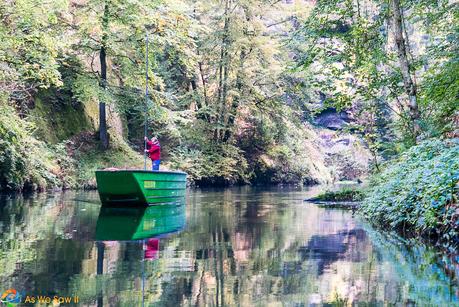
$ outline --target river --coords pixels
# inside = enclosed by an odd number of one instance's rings
[[[334,304],[340,306],[356,304],[368,306],[390,305],[401,306],[459,306],[459,291],[457,258],[444,255],[433,248],[376,230],[348,210],[323,208],[302,200],[313,195],[321,188],[281,187],[264,188],[248,187],[188,190],[186,204],[167,207],[142,209],[102,208],[96,192],[62,192],[13,197],[1,196],[0,201],[0,292],[13,287],[20,293],[22,302],[39,297],[78,298],[71,304],[81,306],[235,306],[301,306]]]

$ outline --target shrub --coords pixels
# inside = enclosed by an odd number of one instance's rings
[[[426,141],[419,145],[413,147],[398,158],[387,163],[383,171],[372,180],[370,188],[360,210],[361,213],[377,224],[390,226],[395,229],[408,229],[422,235],[434,235],[448,241],[458,237],[459,230],[458,186],[459,178],[459,139],[446,141],[436,140]]]
[[[200,150],[196,149],[191,149],[186,147],[180,146],[171,152],[170,162],[170,166],[174,169],[181,170],[187,172],[189,181],[194,182],[201,179],[205,175],[204,170],[205,160],[203,154]]]
[[[34,126],[17,115],[13,107],[3,103],[0,106],[0,190],[20,190],[27,189],[34,190],[49,187],[61,186],[62,182],[59,176],[62,170],[56,160],[53,150],[45,145],[44,143],[37,140],[32,136]]]
[[[214,148],[193,149],[183,146],[177,148],[171,152],[170,166],[174,169],[182,170],[188,173],[189,179],[192,183],[215,184],[220,184],[222,185],[240,183],[247,183],[249,179],[248,169],[248,165],[241,150],[233,145],[226,144],[213,147]]]
[[[364,197],[364,192],[353,188],[344,188],[344,189],[337,191],[327,191],[309,200],[316,201],[338,201],[336,202],[345,201],[362,201]]]
[[[283,135],[276,140],[269,141],[269,138],[263,137],[266,141],[263,146],[257,147],[254,143],[256,142],[251,135],[247,135],[243,140],[244,148],[247,148],[247,158],[254,174],[252,180],[258,183],[279,184],[277,183],[300,184],[307,184],[328,183],[332,182],[332,178],[330,170],[326,165],[325,158],[325,154],[317,143],[319,137],[310,125],[306,124],[297,124],[286,121],[284,124],[287,130]],[[258,147],[258,151],[253,149]]]

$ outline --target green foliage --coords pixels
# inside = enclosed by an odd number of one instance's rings
[[[180,169],[187,172],[191,183],[202,184],[211,184],[224,185],[240,183],[248,183],[250,176],[248,172],[248,165],[240,149],[232,145],[227,145],[208,147],[201,150],[184,147],[177,147],[171,152],[170,165],[173,169]]]
[[[178,5],[181,1],[138,1],[130,2],[114,0],[101,1],[97,0],[91,0],[76,9],[75,13],[78,17],[74,26],[79,30],[73,33],[75,39],[72,46],[73,50],[66,51],[73,56],[83,55],[86,59],[91,59],[91,66],[84,69],[82,73],[77,76],[72,89],[78,99],[83,102],[100,100],[116,107],[121,106],[121,110],[125,110],[126,106],[123,100],[127,95],[136,98],[136,102],[132,107],[143,104],[142,96],[145,86],[145,59],[146,55],[145,40],[145,28],[149,27],[150,39],[149,52],[150,64],[147,68],[149,75],[149,91],[154,102],[161,105],[170,103],[170,95],[178,91],[176,80],[186,78],[187,71],[193,58],[193,42],[188,35],[189,18],[185,7]],[[106,89],[100,86],[100,74],[95,68],[95,59],[98,55],[102,46],[105,48],[108,61],[114,63],[108,67]],[[177,74],[177,70],[186,75]]]
[[[458,239],[459,231],[458,199],[459,195],[458,185],[459,181],[459,143],[457,139],[448,141],[432,140],[426,141],[412,148],[393,161],[389,161],[382,172],[374,177],[370,188],[360,211],[372,221],[380,225],[387,225],[395,229],[407,229],[425,235],[434,235],[446,240]]]
[[[243,150],[253,176],[251,181],[257,183],[276,184],[280,183],[309,184],[332,182],[330,170],[325,166],[324,155],[315,143],[318,137],[307,124],[303,124],[292,109],[284,106],[278,108],[275,114],[258,113],[247,121],[247,128],[238,133],[238,145]]]
[[[64,168],[69,167],[69,161],[65,160],[65,154],[62,158],[62,169],[58,160],[58,156],[55,151],[44,143],[35,139],[31,135],[33,131],[34,127],[30,122],[20,118],[16,114],[14,108],[5,104],[0,104],[0,189],[3,190],[43,189],[47,187],[56,187],[64,185],[72,185],[66,176],[63,176]],[[62,153],[62,148],[58,147],[58,152]]]
[[[0,74],[1,82],[0,91],[9,90],[15,94],[15,98],[20,98],[30,85],[44,87],[61,84],[60,76],[58,69],[59,50],[65,45],[65,40],[59,39],[61,26],[58,22],[58,16],[66,6],[66,1],[41,1],[22,0],[18,1],[3,1],[0,5],[0,42],[0,60],[3,64]]]
[[[205,176],[204,171],[205,170],[204,165],[207,165],[205,157],[201,151],[196,149],[192,149],[185,147],[176,147],[171,153],[170,163],[173,169],[180,169],[188,173],[188,178],[191,182],[195,182],[201,180]]]
[[[332,0],[330,1],[318,1],[312,13],[301,28],[295,33],[292,45],[300,51],[296,64],[307,80],[310,88],[322,94],[321,100],[311,102],[309,108],[315,113],[329,107],[347,111],[353,119],[351,130],[362,136],[373,155],[373,164],[377,167],[380,159],[393,155],[393,141],[398,139],[399,132],[410,134],[410,127],[403,110],[398,111],[393,101],[401,95],[403,90],[396,60],[387,43],[388,29],[386,22],[388,13],[386,4],[380,1],[356,2],[344,0]],[[399,127],[392,125],[394,114],[399,116],[401,129],[393,129]]]
[[[267,149],[266,153],[259,156],[254,167],[254,171],[256,175],[257,182],[268,183],[275,183],[314,184],[326,182],[328,175],[328,170],[322,169],[323,173],[319,174],[315,173],[316,170],[321,171],[320,168],[324,168],[320,160],[316,161],[311,161],[311,157],[314,153],[314,149],[310,148],[299,142],[290,145],[287,141],[284,145],[270,145]]]
[[[349,131],[359,133],[365,140],[373,155],[376,170],[381,161],[416,143],[402,102],[404,90],[396,54],[388,45],[388,3],[379,1],[327,0],[301,6],[258,0],[215,1],[161,0],[149,1],[91,0],[76,4],[66,1],[19,0],[0,3],[0,41],[0,97],[15,107],[11,111],[24,125],[32,121],[36,127],[20,127],[26,140],[31,134],[42,141],[54,144],[68,140],[62,148],[40,142],[34,147],[45,147],[36,168],[46,168],[42,175],[47,179],[32,179],[42,185],[94,185],[91,173],[96,167],[141,165],[140,157],[127,144],[138,150],[142,145],[145,106],[144,89],[149,89],[148,112],[149,134],[158,135],[163,145],[163,156],[172,167],[188,171],[194,182],[229,184],[247,182],[282,183],[311,183],[330,182],[332,177],[313,129],[307,122],[319,111],[330,106],[350,112],[354,122]],[[457,108],[457,14],[448,0],[430,2],[426,1],[404,2],[406,29],[419,25],[420,33],[429,33],[429,42],[438,37],[438,42],[411,56],[411,68],[422,75],[418,79],[423,138],[453,133]],[[4,151],[11,154],[5,159],[4,182],[13,188],[20,188],[28,180],[25,161],[19,145],[2,139]],[[115,143],[105,155],[97,149],[96,140],[90,140],[86,150],[76,148],[65,154],[80,135],[94,136],[97,129],[98,101],[106,102],[110,137]],[[99,58],[102,49],[107,53],[107,81],[102,83]],[[146,68],[145,29],[150,33],[149,64]],[[73,161],[59,161],[64,157],[77,157],[79,174],[70,170]],[[146,69],[150,77],[146,85],[144,76]],[[4,127],[15,124],[5,119]],[[425,65],[426,74],[419,69]]]
[[[439,136],[453,131],[457,128],[453,119],[459,114],[459,57],[449,62],[445,63],[433,70],[434,72],[427,76],[422,85],[422,95],[421,105],[424,111],[425,117],[424,122],[425,122],[427,134],[433,136]]]
[[[351,188],[346,188],[336,191],[326,191],[318,196],[311,199],[311,200],[316,201],[338,201],[336,202],[345,201],[361,201],[363,200],[365,195],[363,191],[357,189]]]
[[[87,134],[80,134],[79,136],[69,143],[68,150],[74,153],[72,155],[76,162],[75,169],[75,179],[77,187],[87,189],[94,189],[97,187],[95,179],[94,172],[98,169],[113,167],[117,167],[123,169],[143,169],[144,160],[141,155],[135,152],[132,148],[127,145],[125,141],[118,137],[114,136],[111,140],[112,144],[108,150],[102,150],[93,136]]]
[[[415,10],[414,14],[422,16],[422,20],[429,36],[435,39],[435,43],[432,43],[427,46],[426,51],[421,57],[421,62],[428,68],[419,87],[421,115],[423,116],[424,134],[428,137],[436,137],[442,135],[447,135],[458,136],[457,118],[459,115],[459,45],[459,3],[444,0],[430,2],[420,1],[413,7]]]
[[[405,29],[403,34],[407,47],[407,59],[411,75],[416,84],[417,102],[421,117],[418,123],[422,131],[416,131],[415,122],[411,117],[410,108],[407,104],[408,98],[404,87],[399,58],[390,36],[393,31],[388,21],[392,17],[391,7],[387,1],[363,1],[332,0],[328,1],[317,1],[313,12],[294,36],[291,45],[302,52],[297,56],[296,65],[308,79],[309,86],[314,90],[322,92],[325,97],[322,107],[333,106],[339,109],[346,109],[355,117],[354,129],[362,133],[374,156],[374,163],[377,167],[380,159],[385,159],[397,153],[397,149],[406,149],[416,144],[420,140],[442,135],[450,135],[455,128],[452,119],[458,113],[458,49],[458,3],[444,0],[436,1],[402,1],[403,21]],[[313,109],[319,107],[312,105]]]
[[[31,123],[17,117],[11,107],[0,106],[0,111],[7,111],[11,113],[1,113],[0,118],[0,190],[41,190],[54,188],[65,189],[77,188],[92,189],[96,188],[94,173],[97,169],[112,167],[142,169],[143,165],[142,156],[135,152],[122,140],[114,138],[112,146],[106,152],[100,149],[94,137],[83,133],[72,139],[52,145],[47,145],[43,142],[31,136],[34,129]]]

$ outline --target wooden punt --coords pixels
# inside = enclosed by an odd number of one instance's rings
[[[173,203],[182,202],[186,195],[186,173],[174,171],[156,171],[134,170],[97,170],[96,175],[97,187],[102,204],[107,205],[113,205],[122,204],[123,206],[130,205],[142,206],[146,205],[164,203]]]

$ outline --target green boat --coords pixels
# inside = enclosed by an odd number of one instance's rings
[[[186,221],[185,206],[182,202],[176,205],[161,205],[146,207],[110,207],[102,206],[98,218],[96,228],[96,240],[101,241],[123,241],[140,240],[152,238],[159,238],[169,234],[178,232],[184,228]]]
[[[119,204],[126,205],[143,205],[163,203],[175,203],[184,201],[186,193],[186,173],[174,171],[156,171],[134,170],[98,170],[96,174],[97,187],[102,204],[107,205],[115,205]]]

